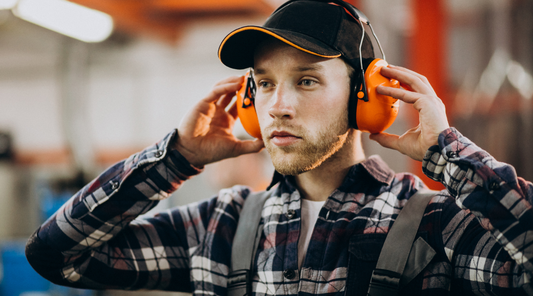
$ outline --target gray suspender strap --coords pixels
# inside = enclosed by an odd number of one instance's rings
[[[233,241],[231,263],[231,268],[228,279],[228,296],[238,296],[251,295],[251,288],[253,260],[255,256],[255,252],[258,246],[262,231],[262,224],[260,227],[261,214],[265,201],[271,194],[272,190],[255,193],[251,193],[247,198],[241,211],[235,236]],[[256,238],[251,243],[251,238]]]
[[[392,296],[397,295],[400,287],[400,283],[404,284],[408,282],[418,274],[431,260],[436,252],[421,238],[414,242],[421,221],[429,201],[436,193],[435,191],[425,190],[421,190],[412,196],[401,211],[389,232],[386,238],[377,263],[376,268],[373,272],[368,292],[368,296]]]

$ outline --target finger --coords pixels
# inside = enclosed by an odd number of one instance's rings
[[[414,104],[422,95],[416,92],[408,91],[408,90],[390,87],[388,87],[380,85],[376,89],[376,90],[379,94],[393,97],[402,101],[410,104]]]
[[[228,112],[235,120],[238,116],[237,102],[236,100],[228,110],[227,112]]]
[[[398,141],[399,137],[400,136],[391,134],[385,133],[381,133],[377,134],[371,134],[369,137],[370,139],[375,141],[379,143],[382,146],[386,148],[395,149],[393,150],[398,150]]]
[[[408,73],[417,77],[422,81],[427,82],[429,82],[429,80],[423,75],[417,72],[407,68],[399,66],[391,65],[389,65],[389,68],[398,70],[399,71],[403,72]]]
[[[214,85],[216,86],[225,84],[230,83],[241,82],[241,84],[243,80],[243,76],[231,76],[219,81]]]
[[[233,156],[238,156],[244,154],[255,153],[261,151],[264,147],[264,142],[260,139],[253,139],[255,140],[250,140],[240,141],[236,146],[234,150],[235,155]]]
[[[227,83],[215,86],[207,96],[203,99],[202,98],[202,102],[207,103],[212,103],[218,100],[224,95],[228,94],[233,93],[233,94],[240,89],[241,84],[238,82],[230,82],[228,83]]]
[[[235,93],[229,93],[224,95],[217,101],[216,105],[222,108],[226,108],[231,101],[235,95]]]
[[[397,71],[403,72],[416,77],[423,83],[428,86],[432,89],[431,84],[427,78],[427,77],[417,72],[413,71],[413,70],[398,66],[391,66],[388,68],[399,70]]]
[[[402,86],[407,89],[418,92],[423,94],[436,95],[436,94],[426,77],[406,68],[394,66],[388,67],[381,67],[381,74],[389,78],[395,79],[399,81]]]

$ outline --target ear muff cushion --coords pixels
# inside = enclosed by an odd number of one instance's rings
[[[356,125],[358,130],[371,133],[379,133],[385,130],[392,125],[398,114],[399,108],[399,101],[391,97],[378,94],[376,90],[377,86],[381,85],[399,88],[400,84],[397,80],[389,79],[380,74],[381,68],[388,66],[387,62],[381,59],[374,59],[368,66],[365,72],[365,81],[367,89],[368,101],[358,99],[356,95],[352,95],[352,100],[356,100]]]
[[[241,88],[237,93],[237,102],[236,100],[238,116],[240,120],[242,125],[248,134],[250,134],[252,137],[261,139],[261,132],[256,112],[254,105],[254,96],[252,91],[249,87],[249,83],[254,83],[253,79],[248,80],[250,75],[248,71],[244,77],[244,81]]]

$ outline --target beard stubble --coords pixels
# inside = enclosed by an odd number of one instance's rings
[[[271,157],[273,165],[278,172],[285,175],[297,175],[309,171],[318,167],[333,156],[345,145],[349,132],[347,116],[347,111],[340,119],[335,121],[331,124],[314,135],[310,135],[301,128],[297,129],[303,132],[298,134],[303,138],[303,143],[293,146],[279,147],[271,143],[268,138],[270,131],[281,128],[289,128],[289,130],[294,131],[296,127],[284,125],[283,123],[274,123],[266,128],[262,133],[265,146]]]

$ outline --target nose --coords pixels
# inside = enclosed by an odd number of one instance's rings
[[[295,111],[292,104],[290,99],[291,93],[289,89],[282,84],[276,88],[271,101],[272,103],[268,110],[270,117],[274,119],[291,119],[295,116]]]

